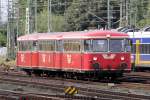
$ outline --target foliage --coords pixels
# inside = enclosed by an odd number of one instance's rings
[[[55,14],[64,14],[65,10],[68,9],[68,8],[72,3],[73,0],[52,0],[52,12]]]
[[[97,0],[74,0],[71,6],[67,9],[66,14],[66,30],[69,31],[77,31],[86,29],[91,28],[98,28],[98,26],[105,27],[107,23],[106,24],[106,19],[103,17],[107,15],[106,9],[107,9],[105,5],[108,3],[105,1],[98,2]],[[103,10],[103,11],[100,10],[104,9]]]
[[[143,28],[145,26],[150,25],[150,19],[148,18],[144,19],[141,20],[137,23],[138,27]]]
[[[107,0],[52,0],[52,20],[51,22],[53,30],[51,31],[70,31],[83,30],[91,28],[106,27],[107,25]],[[130,24],[136,25],[140,27],[142,27],[149,24],[150,12],[150,0],[125,0],[130,2],[129,4],[131,8],[129,8],[129,16],[128,16],[130,19]],[[37,10],[38,14],[38,32],[47,32],[47,8],[48,4],[47,1],[49,0],[37,0],[38,8]],[[19,0],[20,7],[19,24],[19,34],[24,34],[25,30],[25,25],[26,17],[25,19],[26,13],[26,8],[28,5],[27,0]],[[116,10],[117,12],[109,12],[112,14],[109,14],[115,18],[110,20],[113,22],[119,22],[117,23],[112,23],[112,27],[114,28],[118,27],[119,23],[120,15],[118,10],[120,5],[120,2],[117,0],[110,0],[110,9],[112,10]],[[31,2],[30,6],[32,11],[32,19],[34,20],[35,16],[34,11],[35,10],[34,6],[35,0],[30,0]],[[31,24],[34,31],[35,26],[34,25],[34,21],[31,22],[33,23]]]
[[[37,25],[38,29],[38,32],[47,32],[48,30],[48,22],[47,18],[48,20],[47,16],[48,18],[47,9],[46,9],[44,10],[39,14],[38,15],[38,27]],[[64,19],[64,17],[60,15],[52,14],[53,15],[49,17],[52,17],[50,21],[52,26],[52,30],[50,31],[55,31],[53,32],[58,31],[63,31]]]
[[[139,21],[137,22],[138,27],[141,27],[141,28],[145,26],[150,25],[150,1],[149,0],[146,0],[147,2],[143,4],[144,7],[144,10],[142,10],[140,14],[142,15],[142,18],[139,18]],[[149,1],[149,2],[148,1]],[[148,2],[148,3],[147,3]]]
[[[6,40],[6,35],[4,35],[1,31],[0,33],[0,46],[6,46],[7,38]]]
[[[131,4],[130,12],[130,16],[131,24],[133,24],[137,25],[137,26],[142,28],[143,27],[149,24],[150,24],[149,18],[150,16],[150,0],[131,0],[130,3],[131,1],[130,6]]]

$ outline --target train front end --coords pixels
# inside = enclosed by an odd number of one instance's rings
[[[104,45],[105,49],[106,48],[109,50],[107,51],[102,53],[98,53],[91,55],[93,56],[92,59],[93,64],[92,65],[94,68],[95,70],[97,64],[94,64],[98,62],[100,64],[99,67],[103,71],[119,72],[121,71],[126,72],[130,72],[131,68],[131,59],[130,48],[129,43],[127,39],[110,39],[105,41],[108,41],[108,45],[108,46],[109,47],[105,47],[107,44],[103,44]],[[95,48],[95,49],[99,47],[98,46],[99,44],[102,45],[102,44],[103,43],[97,43],[96,47]]]
[[[86,66],[85,70],[86,69],[92,70],[92,72],[103,73],[103,72],[108,74],[109,73],[110,75],[118,73],[123,74],[125,72],[130,72],[131,70],[131,54],[130,39],[129,41],[128,36],[121,35],[121,33],[119,34],[115,34],[115,36],[112,35],[114,34],[109,34],[109,36],[98,38],[93,39],[89,40],[85,40],[84,43],[85,52],[89,52],[84,54],[84,65]]]

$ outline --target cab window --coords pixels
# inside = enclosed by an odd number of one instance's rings
[[[124,40],[122,39],[110,39],[109,45],[110,47],[110,51],[113,52],[123,52],[124,50]]]
[[[105,40],[100,39],[102,40],[93,40],[93,52],[107,52],[108,50],[108,40],[104,39]]]

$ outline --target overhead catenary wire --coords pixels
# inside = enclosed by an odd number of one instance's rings
[[[13,5],[17,6],[12,8],[14,9],[12,10],[16,11],[16,7],[20,10],[16,12],[13,13],[18,14],[19,14],[18,16],[10,14],[10,11],[7,17],[7,12],[1,11],[3,14],[4,12],[3,17],[5,17],[5,15],[9,20],[10,23],[14,23],[14,26],[17,27],[17,33],[18,34],[19,32],[25,33],[25,32],[22,28],[21,32],[19,27],[24,27],[25,25],[23,24],[25,24],[24,20],[26,20],[26,17],[24,15],[25,12],[24,12],[29,5],[31,8],[32,9],[29,15],[30,21],[30,25],[32,26],[29,26],[31,34],[33,32],[38,32],[38,17],[37,17],[39,13],[42,8],[47,9],[48,13],[48,21],[49,19],[48,23],[46,23],[48,32],[53,31],[54,31],[52,25],[53,27],[53,22],[52,15],[54,14],[59,16],[63,16],[65,21],[67,21],[67,16],[65,11],[67,10],[70,11],[67,8],[71,5],[87,5],[90,3],[92,3],[96,5],[107,5],[107,0],[90,0],[92,1],[85,0],[78,2],[74,0],[74,2],[68,1],[70,0],[65,0],[65,2],[63,2],[64,0],[57,2],[54,0],[46,0],[43,2],[39,2],[43,0],[30,0],[34,2],[31,2],[30,5],[24,4],[19,4],[21,3],[15,4],[18,2],[13,2]],[[91,13],[97,13],[92,16],[96,20],[92,20],[80,21],[81,25],[83,23],[88,23],[92,21],[97,22],[95,23],[100,23],[104,22],[105,23],[113,21],[108,25],[108,26],[112,26],[115,24],[120,22],[121,23],[126,22],[123,20],[127,20],[126,23],[127,21],[126,25],[133,23],[131,19],[135,18],[134,19],[134,24],[136,24],[137,16],[137,10],[135,11],[132,9],[131,8],[135,6],[136,9],[137,5],[131,5],[129,1],[131,1],[132,0],[109,0],[110,2],[110,8],[108,12],[107,6],[103,7],[101,7],[101,10],[94,10],[97,8],[92,7],[90,8]],[[10,8],[10,1],[18,1],[16,0],[7,0],[8,2],[8,4],[6,4],[6,0],[0,0],[1,1],[1,5],[0,8],[4,8],[4,5]],[[114,21],[112,20],[116,17],[112,15],[116,13],[119,14],[120,12],[120,18],[117,20]],[[64,7],[66,9],[63,12],[59,11],[61,7]],[[140,4],[149,3],[149,1],[147,0],[145,0]],[[98,16],[100,14],[106,14],[102,18]],[[144,6],[142,5],[138,5],[138,8],[144,8]],[[119,8],[121,9],[113,9],[111,8],[116,8],[114,7]],[[47,1],[51,1],[51,3],[47,3]],[[55,14],[53,11],[54,9],[56,12]],[[107,13],[109,15],[107,16],[106,16]],[[110,14],[108,13],[109,11],[110,13]],[[128,9],[123,9],[126,8]],[[126,3],[124,2],[126,1]],[[147,15],[146,17],[148,17]],[[110,20],[107,20],[108,19]]]

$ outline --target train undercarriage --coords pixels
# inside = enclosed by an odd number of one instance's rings
[[[75,72],[71,71],[53,70],[41,69],[38,69],[34,68],[36,69],[24,68],[20,68],[18,69],[24,71],[27,75],[32,76],[32,75],[40,77],[58,77],[70,79],[82,80],[87,79],[92,80],[97,79],[95,80],[108,79],[113,80],[123,76],[124,71],[122,70],[117,70],[113,71],[109,70],[101,71],[100,70],[96,71],[97,70],[93,71],[82,71],[78,72],[80,71]]]

